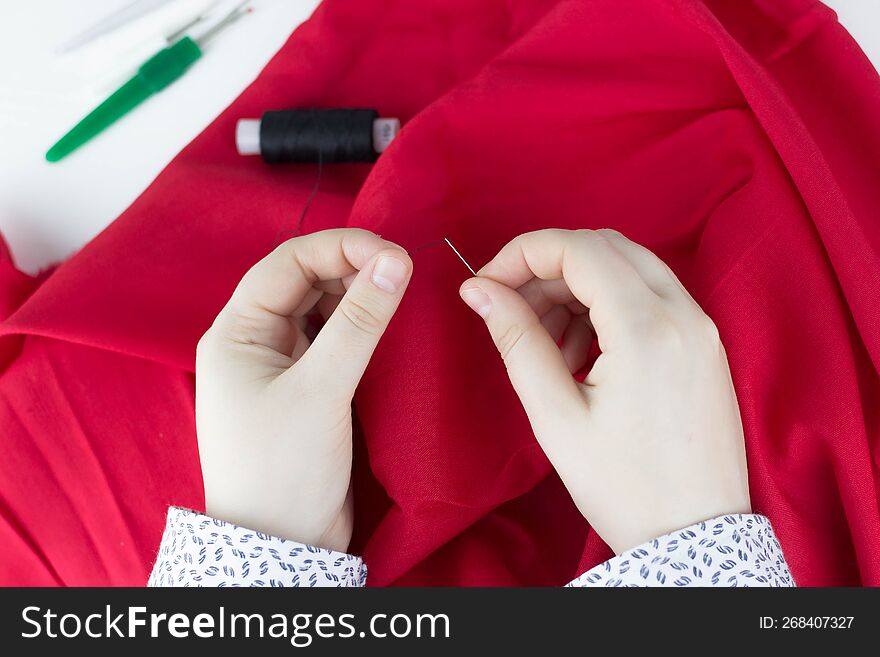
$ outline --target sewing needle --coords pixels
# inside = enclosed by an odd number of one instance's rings
[[[473,276],[477,276],[476,272],[473,269],[456,248],[450,241],[448,238],[444,238],[444,240],[450,247],[457,256],[472,274]]]

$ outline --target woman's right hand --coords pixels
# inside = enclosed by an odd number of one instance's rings
[[[611,230],[589,231],[542,230],[517,237],[460,289],[463,300],[484,319],[506,365],[512,383],[526,411],[537,438],[584,516],[616,554],[687,525],[725,514],[751,512],[742,424],[724,350],[715,326],[665,264],[649,251]],[[571,375],[584,367],[594,336],[602,352],[582,385]]]
[[[206,510],[209,515],[247,528],[323,548],[345,551],[352,535],[353,503],[350,489],[352,457],[352,397],[380,339],[403,297],[413,268],[404,249],[364,230],[339,229],[319,232],[288,240],[250,269],[198,345],[196,361],[196,423],[205,490]],[[316,310],[326,322],[312,341],[307,335],[307,315]]]

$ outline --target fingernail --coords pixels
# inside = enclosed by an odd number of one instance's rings
[[[486,319],[491,309],[491,301],[487,294],[478,287],[472,287],[461,291],[461,296],[467,305],[484,319]]]
[[[398,259],[388,256],[380,256],[374,266],[371,278],[374,285],[386,292],[391,293],[396,293],[403,284],[406,278],[407,270],[406,265]]]

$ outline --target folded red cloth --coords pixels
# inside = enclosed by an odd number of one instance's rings
[[[418,0],[327,0],[294,35],[251,87],[180,155],[114,224],[49,277],[2,325],[0,393],[0,582],[7,584],[142,584],[147,578],[168,503],[200,509],[203,503],[193,420],[194,345],[246,270],[295,225],[317,173],[310,164],[272,167],[234,153],[235,120],[284,107],[373,107],[405,121],[404,130],[376,164],[328,166],[303,228],[365,227],[409,248],[448,236],[478,266],[516,234],[545,227],[613,227],[655,251],[670,264],[718,326],[727,349],[745,425],[754,508],[770,517],[799,584],[880,584],[880,515],[878,511],[880,318],[877,301],[880,276],[880,81],[872,66],[825,6],[813,0]],[[413,282],[360,387],[355,402],[360,425],[355,466],[357,525],[353,547],[368,559],[371,584],[561,584],[608,556],[608,550],[579,516],[538,446],[485,330],[456,294],[467,272],[448,249],[435,247],[416,253]],[[0,308],[8,314],[35,286],[5,264],[0,269]]]

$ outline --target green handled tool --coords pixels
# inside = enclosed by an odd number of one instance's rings
[[[170,46],[161,50],[141,66],[133,77],[84,118],[47,151],[46,158],[49,162],[57,162],[90,140],[131,111],[154,94],[160,92],[182,76],[202,55],[202,45],[224,27],[238,18],[247,2],[243,2],[199,37],[184,36]]]

